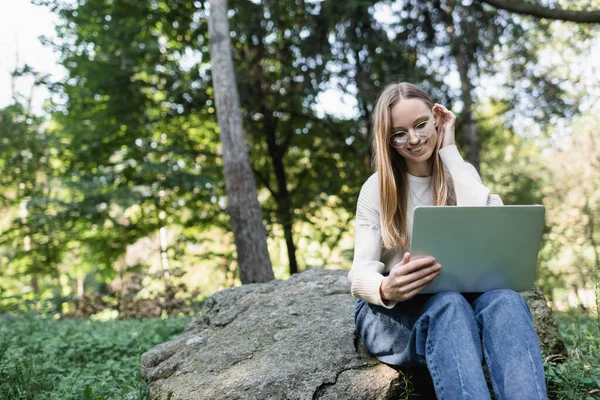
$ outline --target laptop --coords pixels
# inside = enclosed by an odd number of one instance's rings
[[[435,293],[443,291],[468,292],[483,292],[495,289],[511,289],[517,291],[531,290],[535,279],[538,254],[545,222],[545,207],[541,205],[517,205],[513,206],[417,206],[414,212],[412,238],[410,251],[412,260],[432,255],[442,266],[441,272],[421,293]]]

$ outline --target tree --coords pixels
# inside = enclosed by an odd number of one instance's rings
[[[505,98],[499,95],[506,129],[510,130],[516,113],[529,116],[544,129],[555,117],[574,115],[577,102],[564,96],[564,77],[536,64],[537,53],[548,44],[551,31],[548,21],[533,19],[466,0],[421,2],[417,0],[368,2],[357,0],[341,2],[261,2],[230,0],[228,14],[236,82],[245,142],[267,234],[284,245],[291,274],[321,262],[309,260],[308,253],[319,254],[318,248],[334,247],[350,228],[359,189],[370,172],[371,114],[378,94],[386,83],[399,80],[418,82],[440,103],[463,103],[457,127],[457,142],[467,150],[467,158],[476,165],[477,143],[484,148],[498,135],[498,129],[487,129],[485,121],[468,115],[490,116],[479,111],[482,78],[508,69]],[[208,2],[177,0],[142,2],[101,0],[45,1],[62,19],[54,45],[62,54],[61,62],[68,72],[68,79],[55,85],[60,100],[52,109],[61,187],[68,195],[62,209],[68,220],[69,254],[102,280],[110,280],[129,245],[166,229],[182,233],[159,255],[169,257],[164,267],[181,262],[190,245],[198,259],[220,258],[217,269],[227,269],[229,279],[235,273],[230,219],[226,215],[226,191],[215,106],[214,62],[209,55]],[[316,111],[321,93],[332,87],[357,98],[358,117],[341,119]],[[516,182],[518,187],[507,198],[518,202],[531,182],[525,174],[514,171],[503,176],[501,182]],[[197,245],[204,233],[217,226],[227,243],[216,252]],[[454,69],[459,73],[461,88],[455,92],[442,81]],[[383,10],[394,22],[380,22],[375,14]],[[481,157],[483,167],[495,164]]]
[[[42,129],[42,118],[30,114],[21,103],[16,102],[0,111],[0,198],[0,205],[6,227],[0,230],[0,247],[4,253],[0,255],[0,266],[9,284],[13,285],[24,278],[29,278],[32,290],[37,295],[42,294],[40,278],[50,278],[54,291],[54,298],[58,301],[57,309],[60,313],[60,298],[62,286],[59,277],[59,265],[65,252],[65,245],[68,240],[66,229],[73,224],[68,215],[69,202],[68,195],[64,190],[57,175],[60,168],[60,162],[57,157],[56,146],[57,136],[53,131]]]
[[[217,153],[218,135],[211,108],[206,106],[212,89],[197,86],[201,68],[188,68],[181,61],[191,43],[201,42],[208,33],[205,22],[198,27],[192,16],[197,7],[186,1],[145,3],[104,1],[56,2],[47,3],[64,21],[57,26],[57,39],[49,44],[61,52],[61,62],[69,74],[66,80],[53,85],[58,100],[49,110],[61,139],[56,150],[62,163],[61,180],[72,194],[72,201],[69,205],[70,237],[78,253],[77,265],[86,265],[96,281],[109,281],[117,275],[114,267],[129,246],[141,238],[157,235],[169,226],[178,225],[187,230],[158,256],[177,257],[202,230],[213,226],[229,231],[229,223],[222,215],[221,199],[224,195],[220,158]],[[200,65],[208,59],[201,53]]]
[[[572,122],[572,126],[575,132],[563,146],[554,146],[546,151],[545,158],[552,177],[552,183],[544,187],[545,203],[548,209],[547,219],[552,231],[552,243],[549,244],[555,257],[546,267],[560,279],[561,286],[590,288],[594,282],[600,282],[600,230],[597,225],[600,212],[600,136],[595,128],[600,121],[595,111],[591,111]]]
[[[338,16],[333,5],[310,2],[266,2],[258,4],[246,1],[235,1],[230,3],[231,24],[236,28],[231,32],[235,44],[232,49],[238,82],[243,119],[253,168],[258,183],[267,195],[262,203],[268,231],[273,232],[276,224],[281,226],[287,252],[290,275],[299,271],[295,246],[299,235],[298,221],[309,224],[321,233],[320,224],[326,225],[332,222],[316,218],[320,208],[334,196],[344,209],[353,209],[358,191],[368,172],[361,164],[362,141],[357,140],[362,133],[354,121],[342,121],[327,116],[319,117],[314,109],[319,95],[331,76],[327,66],[332,57],[328,38],[335,26]],[[344,221],[337,229],[346,230],[350,221]],[[322,238],[329,242],[335,238]]]
[[[467,160],[479,169],[479,138],[477,123],[473,116],[477,111],[477,92],[482,93],[481,83],[484,77],[492,77],[503,69],[508,69],[508,80],[503,86],[508,96],[504,97],[513,105],[506,111],[507,123],[511,123],[516,112],[526,114],[544,127],[552,117],[572,116],[577,110],[567,101],[563,84],[566,78],[550,77],[552,72],[538,63],[538,54],[552,36],[547,22],[523,17],[504,10],[493,10],[479,2],[472,3],[462,0],[453,0],[426,2],[408,0],[393,15],[397,20],[391,30],[403,32],[408,43],[419,43],[419,60],[427,66],[430,73],[448,74],[452,69],[456,70],[460,79],[458,95],[446,87],[451,104],[458,101],[462,102],[462,110],[457,115],[457,143],[465,147]],[[572,28],[584,37],[589,34],[589,27],[576,26]],[[535,110],[528,109],[535,103]]]
[[[566,10],[559,7],[553,8],[549,8],[533,2],[528,2],[509,0],[479,0],[483,3],[486,3],[497,8],[520,14],[532,16],[538,18],[544,18],[558,20],[569,21],[579,23],[600,23],[600,10],[587,11],[573,10]]]
[[[228,210],[233,228],[242,283],[268,282],[274,278],[266,243],[266,239],[260,207],[258,203],[255,183],[249,161],[243,133],[236,80],[231,54],[230,32],[227,17],[227,0],[211,0],[209,22],[213,81],[223,154],[224,172],[228,198]]]
[[[331,63],[338,72],[332,74],[336,89],[356,97],[359,115],[355,122],[357,132],[352,134],[366,172],[372,172],[371,142],[372,134],[373,111],[379,94],[387,84],[397,81],[406,81],[418,83],[427,91],[440,98],[447,99],[440,89],[444,87],[441,77],[419,64],[418,59],[426,45],[434,38],[429,34],[418,40],[412,40],[412,28],[427,21],[427,14],[419,16],[418,20],[411,14],[397,23],[387,24],[379,22],[374,15],[375,5],[388,6],[390,2],[345,1],[327,3],[324,7],[330,16],[330,37],[333,42],[330,55]]]

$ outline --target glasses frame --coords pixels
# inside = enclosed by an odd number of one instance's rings
[[[410,141],[410,133],[405,131],[397,131],[392,133],[389,139],[389,142],[391,146],[397,149],[401,149],[406,148]],[[399,135],[402,132],[406,132],[406,137],[407,139],[405,144],[401,146],[395,145],[393,142],[394,137]],[[435,129],[429,130],[426,132],[419,132],[415,128],[415,133],[417,137],[424,140],[429,138],[435,133]],[[425,126],[429,125],[429,120],[427,120]],[[417,127],[421,125],[421,122]]]

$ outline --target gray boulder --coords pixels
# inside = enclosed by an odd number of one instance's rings
[[[149,385],[150,398],[154,400],[231,399],[308,399],[393,399],[412,391],[431,393],[430,381],[426,369],[397,370],[381,363],[365,349],[355,331],[353,317],[355,300],[351,295],[346,270],[309,270],[283,281],[247,285],[217,292],[205,304],[203,313],[174,340],[157,346],[142,355],[142,375]],[[527,295],[541,339],[545,355],[565,353],[564,346],[541,292],[531,291]]]

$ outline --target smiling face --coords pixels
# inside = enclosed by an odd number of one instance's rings
[[[431,170],[429,160],[435,149],[438,137],[434,123],[434,115],[432,110],[428,108],[427,104],[420,99],[412,98],[409,99],[405,98],[395,104],[390,110],[392,126],[390,136],[394,133],[401,131],[408,138],[408,142],[406,146],[402,148],[393,148],[405,159],[409,174],[417,176],[427,176],[431,175]],[[419,135],[423,136],[430,135],[427,139],[422,139]]]

